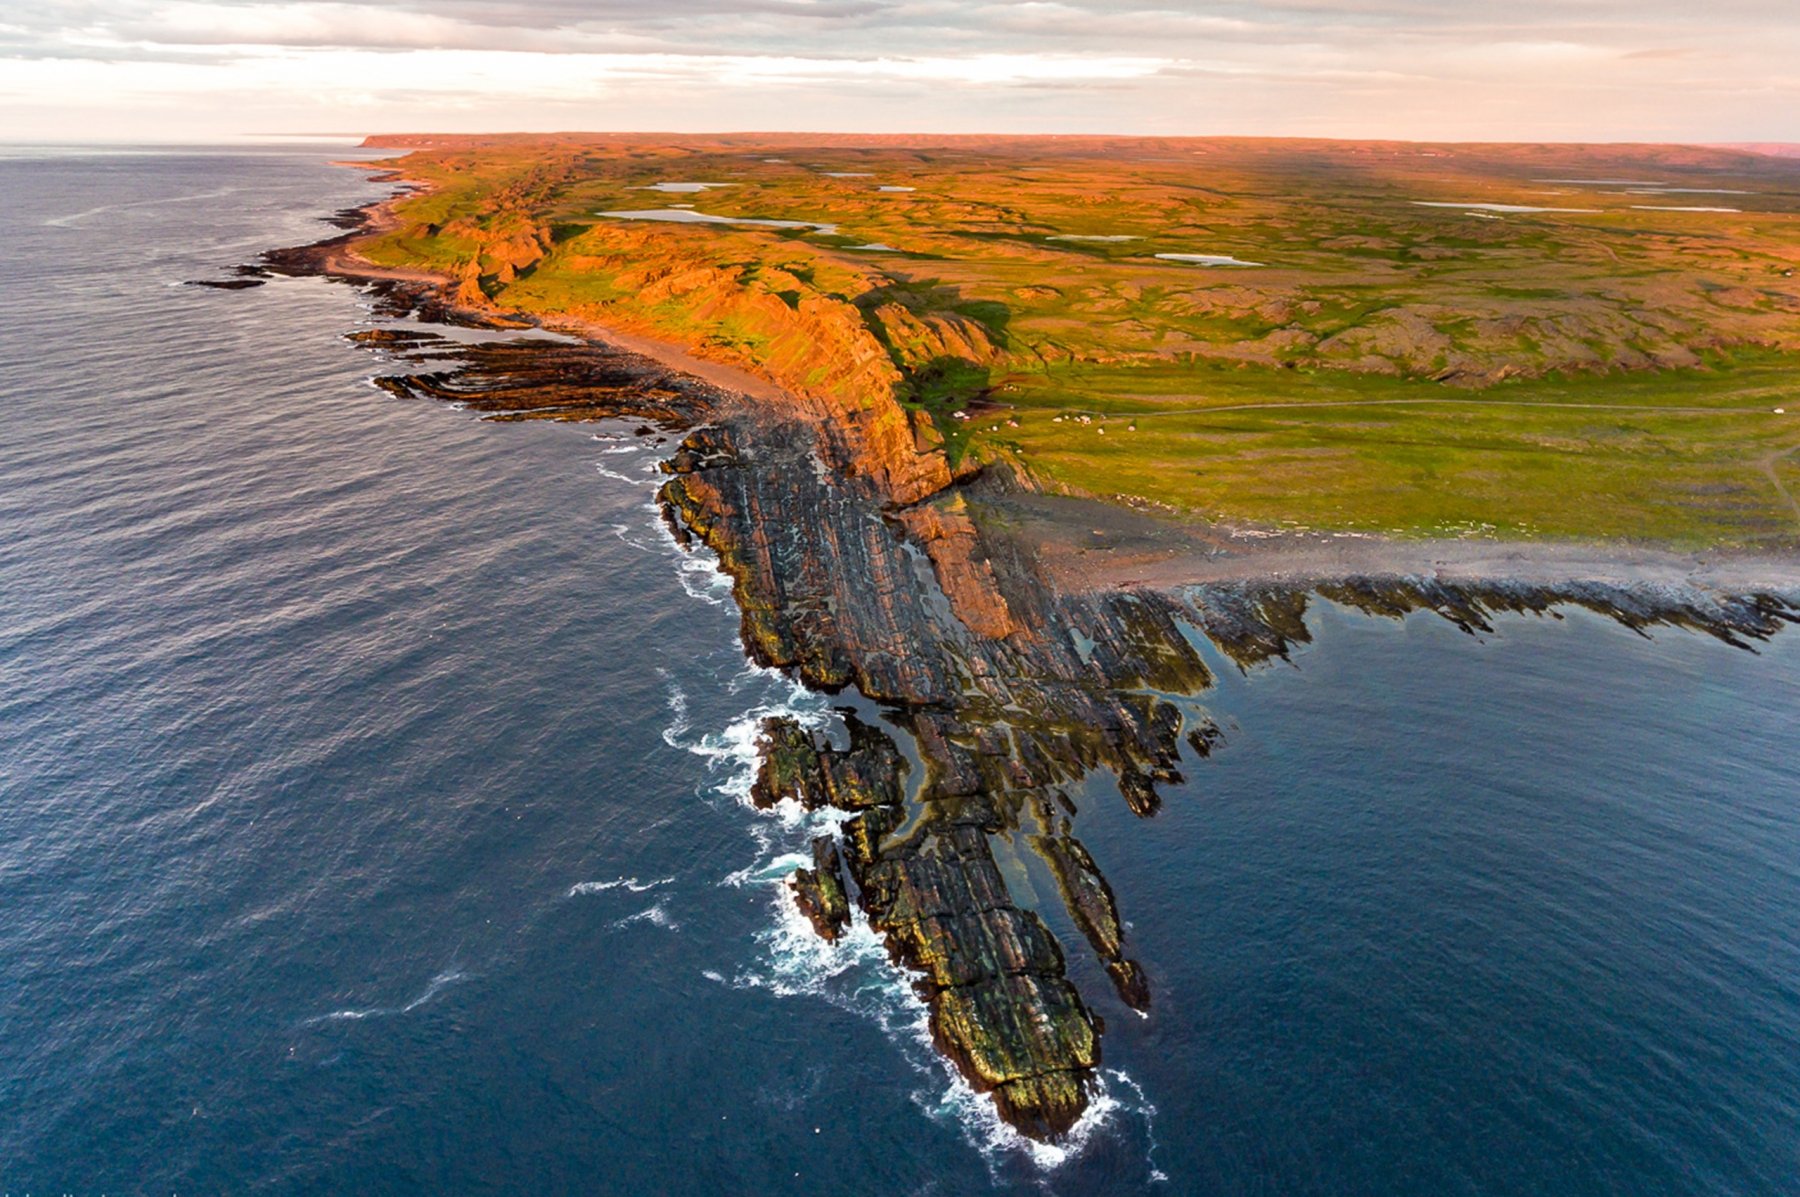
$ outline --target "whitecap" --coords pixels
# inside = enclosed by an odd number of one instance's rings
[[[704,557],[690,556],[682,559],[678,565],[678,582],[688,595],[716,607],[722,607],[729,604],[733,580]]]
[[[307,1019],[302,1024],[308,1026],[337,1021],[358,1021],[373,1017],[386,1017],[409,1013],[429,1002],[444,989],[468,977],[460,969],[450,968],[434,976],[419,995],[398,1008],[388,1007],[345,1008]]]
[[[637,476],[631,476],[609,468],[601,463],[595,463],[596,472],[602,476],[634,487],[659,486],[660,477],[655,475],[645,476],[642,472]]]
[[[434,976],[423,993],[401,1008],[401,1013],[408,1013],[432,1000],[438,993],[449,986],[465,979],[465,974],[459,970],[451,969]]]
[[[672,883],[674,877],[667,877],[644,882],[635,877],[622,877],[609,881],[593,881],[576,883],[568,890],[567,896],[572,897],[622,889],[634,893],[639,893]]]
[[[671,721],[661,734],[664,742],[673,748],[684,748],[679,739],[691,726],[688,716],[688,701],[685,693],[675,681],[667,669],[658,666],[657,672],[664,680],[669,688],[666,704],[672,716]]]
[[[668,913],[663,902],[659,901],[646,909],[612,922],[612,928],[621,929],[640,923],[646,923],[671,931],[678,931],[681,927]]]

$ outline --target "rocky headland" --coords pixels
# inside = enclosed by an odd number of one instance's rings
[[[1221,735],[1198,700],[1213,678],[1197,645],[1208,639],[1243,669],[1283,655],[1308,636],[1304,614],[1319,596],[1382,617],[1427,610],[1477,632],[1501,612],[1547,612],[1576,603],[1639,629],[1678,624],[1747,646],[1800,618],[1781,576],[1736,588],[1624,576],[1441,576],[1435,569],[1320,568],[1283,572],[1279,558],[1224,554],[1234,569],[1207,571],[1219,553],[1162,554],[1141,580],[1066,567],[1100,507],[1067,508],[1006,463],[952,462],[930,422],[882,389],[768,387],[753,396],[603,340],[456,342],[413,328],[382,326],[351,334],[393,364],[378,381],[392,396],[452,401],[497,420],[633,418],[672,438],[659,499],[672,535],[691,551],[711,553],[732,581],[748,654],[829,694],[853,689],[880,709],[879,723],[850,719],[838,742],[781,719],[764,726],[755,801],[833,808],[845,817],[792,878],[794,899],[822,937],[835,938],[859,915],[885,939],[893,959],[912,976],[940,1051],[1024,1135],[1054,1141],[1077,1124],[1093,1098],[1105,1025],[1069,977],[1068,952],[1092,951],[1127,1008],[1153,1010],[1156,964],[1135,959],[1121,909],[1132,900],[1129,877],[1115,887],[1075,833],[1074,784],[1102,774],[1138,817],[1154,818],[1165,787],[1217,750]],[[354,256],[356,229],[325,244],[267,255],[270,272],[326,274],[371,289],[383,314],[514,328],[530,322],[478,303],[460,280],[365,269]],[[1005,861],[1024,851],[1041,862],[1086,945],[1065,942],[1007,885]]]

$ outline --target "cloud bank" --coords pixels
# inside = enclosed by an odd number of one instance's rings
[[[1502,7],[1483,0],[850,0],[551,0],[534,3],[403,0],[352,4],[329,0],[51,0],[0,14],[0,137],[201,137],[333,131],[568,129],[963,131],[1217,133],[1519,140],[1800,140],[1800,28],[1789,0],[1637,0],[1516,0]]]

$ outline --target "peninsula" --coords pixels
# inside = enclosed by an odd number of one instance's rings
[[[679,435],[659,497],[673,535],[729,573],[753,659],[874,706],[836,741],[781,719],[767,724],[755,801],[835,808],[843,819],[791,881],[798,904],[826,939],[862,917],[915,979],[939,1050],[1023,1133],[1046,1141],[1068,1133],[1087,1108],[1101,1055],[1102,1007],[1150,1013],[1157,967],[1133,956],[1119,894],[1075,833],[1076,800],[1119,800],[1148,819],[1164,785],[1217,751],[1222,736],[1197,698],[1211,683],[1202,641],[1247,668],[1304,640],[1312,595],[1389,617],[1424,608],[1477,631],[1496,613],[1582,604],[1639,627],[1678,623],[1742,645],[1795,621],[1800,590],[1800,163],[1741,150],[1162,139],[565,135],[381,138],[399,192],[328,243],[269,254],[263,270],[333,274],[372,288],[386,313],[566,332],[573,341],[456,344],[410,328],[377,327],[353,334],[392,364],[377,381],[395,396],[447,399],[502,419],[634,418]],[[1082,944],[1064,943],[1009,878],[1049,877]],[[1068,977],[1070,951],[1092,951],[1115,992],[1081,993]]]

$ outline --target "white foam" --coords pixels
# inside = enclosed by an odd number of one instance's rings
[[[716,607],[726,606],[730,601],[733,580],[706,558],[697,555],[684,557],[678,564],[678,582],[688,595]]]
[[[432,978],[421,994],[398,1008],[388,1007],[347,1008],[306,1019],[303,1025],[316,1025],[321,1023],[339,1021],[358,1021],[373,1017],[386,1017],[409,1013],[429,1002],[443,990],[453,984],[466,979],[466,974],[458,969],[453,968],[442,971]]]
[[[408,1013],[428,1002],[444,989],[466,978],[464,973],[459,970],[452,969],[442,972],[433,978],[423,993],[401,1008],[401,1013]]]
[[[872,242],[864,244],[848,247],[855,250],[882,252],[900,252],[895,246],[878,242]]]
[[[1135,1095],[1135,1112],[1143,1119],[1147,1144],[1145,1161],[1149,1169],[1148,1182],[1153,1183],[1166,1183],[1171,1178],[1156,1166],[1154,1158],[1158,1145],[1154,1131],[1154,1124],[1157,1108],[1148,1099],[1141,1086],[1123,1070],[1107,1069],[1105,1074]]]
[[[662,738],[670,747],[680,749],[686,747],[680,742],[680,738],[690,727],[686,696],[671,679],[667,670],[659,668],[658,672],[669,682],[670,690],[667,705],[672,714],[671,723],[662,731]]]
[[[680,925],[668,913],[663,901],[659,901],[650,907],[615,921],[611,926],[616,929],[622,929],[640,923],[646,923],[670,931],[679,931]]]
[[[1692,206],[1658,205],[1632,205],[1633,210],[1648,211],[1662,211],[1696,213],[1740,213],[1742,209],[1727,207]]]
[[[642,882],[635,877],[621,877],[610,881],[594,881],[577,883],[568,890],[567,896],[572,897],[622,889],[634,893],[640,893],[671,883],[674,877],[667,877],[646,882]]]
[[[600,462],[595,462],[596,472],[604,477],[635,487],[648,487],[655,488],[660,486],[661,477],[654,462],[648,463],[648,468],[640,467],[639,473],[634,476],[615,470]],[[609,454],[616,451],[608,450]]]
[[[786,716],[809,728],[822,728],[830,721],[823,696],[813,694],[801,685],[774,672],[748,664],[746,670],[761,680],[774,680],[789,687],[789,693],[755,705],[721,730],[705,734],[690,743],[666,736],[670,743],[706,760],[710,770],[725,775],[712,788],[716,794],[750,806],[750,794],[759,762],[757,743],[763,722],[769,717]],[[843,812],[832,812],[841,818]]]
[[[885,185],[877,188],[878,191],[889,193],[904,193],[917,191],[915,187],[909,186]]]

